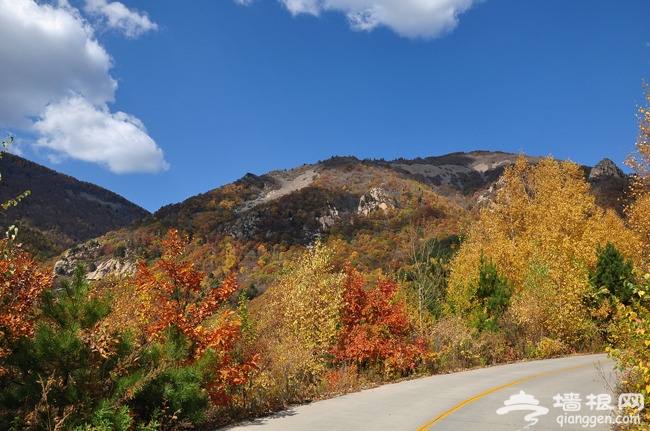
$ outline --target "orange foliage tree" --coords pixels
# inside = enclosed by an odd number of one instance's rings
[[[16,247],[12,247],[8,239],[0,240],[0,375],[5,374],[7,370],[2,365],[3,358],[10,354],[18,340],[23,337],[32,337],[37,319],[37,302],[43,291],[51,286],[53,276],[48,272],[40,270],[37,265],[26,252]]]
[[[168,234],[169,239],[162,241],[165,251],[161,259],[151,268],[141,263],[134,282],[142,300],[139,312],[149,323],[143,328],[148,341],[162,341],[172,333],[181,333],[189,343],[189,351],[183,365],[190,365],[209,355],[213,357],[213,366],[208,370],[204,386],[208,391],[214,404],[225,405],[231,402],[230,390],[247,382],[250,375],[256,368],[256,357],[239,360],[234,352],[241,335],[240,324],[233,311],[223,306],[227,300],[237,289],[237,284],[233,276],[229,276],[218,286],[204,286],[205,274],[196,270],[193,263],[189,263],[183,260],[186,244],[180,237],[177,230],[170,230]]]
[[[17,228],[11,225],[6,233],[7,239],[0,240],[0,361],[11,352],[13,344],[22,337],[32,337],[36,320],[36,302],[43,291],[51,285],[52,276],[38,269],[37,264],[31,259],[27,253],[16,247],[12,243],[17,234]],[[13,199],[10,199],[0,205],[5,210],[16,205],[31,192],[27,191]],[[6,141],[2,141],[0,150],[6,151],[13,141],[12,136]],[[7,371],[0,362],[0,375],[4,375]],[[2,152],[0,152],[0,159],[2,159]]]
[[[348,265],[343,290],[344,304],[340,313],[341,327],[337,344],[333,347],[332,352],[338,360],[344,363],[351,362],[362,368],[377,366],[383,367],[388,374],[412,371],[425,356],[425,346],[422,340],[414,340],[412,336],[413,332],[403,302],[396,300],[397,284],[393,279],[380,278],[374,287],[367,286],[367,280],[363,274]]]

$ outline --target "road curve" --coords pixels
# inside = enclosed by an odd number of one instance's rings
[[[449,374],[438,375],[383,386],[289,409],[267,418],[263,418],[222,429],[237,431],[331,431],[346,430],[363,431],[402,430],[406,431],[519,430],[557,430],[576,429],[607,430],[610,426],[598,423],[590,416],[610,416],[609,411],[596,409],[600,406],[588,402],[588,395],[601,396],[611,393],[606,382],[611,380],[612,362],[602,354],[517,363]],[[553,407],[560,400],[553,400],[559,394],[578,394],[580,411],[563,411],[567,408],[575,410],[576,405],[563,404]],[[514,395],[519,407],[510,407],[505,403]],[[583,422],[570,425],[569,415]],[[599,363],[606,376],[598,372]],[[537,411],[534,418],[526,417]],[[612,396],[612,405],[618,401]]]

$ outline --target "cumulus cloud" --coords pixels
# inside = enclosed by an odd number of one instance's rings
[[[317,16],[324,11],[336,11],[344,13],[347,17],[353,29],[370,31],[379,26],[387,26],[399,35],[414,38],[434,38],[450,31],[458,25],[458,15],[466,11],[475,3],[482,0],[280,0],[293,15],[304,14],[309,14]],[[235,0],[239,3],[248,3],[243,0]]]
[[[110,56],[92,37],[92,30],[81,20],[67,10],[45,5],[40,6],[32,1],[10,0],[0,0],[0,54],[0,122],[5,125],[27,127],[30,123],[26,117],[38,115],[48,103],[66,96],[70,90],[83,95],[93,103],[111,102],[118,83],[108,74],[112,66]]]
[[[135,38],[148,31],[153,30],[157,30],[157,24],[151,21],[146,14],[141,14],[129,9],[123,4],[119,2],[108,2],[105,0],[86,0],[84,10],[89,13],[95,15],[102,16],[105,20],[108,27],[118,29],[124,32],[127,37]]]
[[[148,135],[142,122],[138,119],[122,112],[111,113],[106,106],[99,108],[91,104],[84,98],[77,95],[73,95],[57,103],[48,105],[40,119],[33,126],[42,136],[37,142],[38,146],[56,150],[55,160],[61,154],[77,159],[106,165],[113,172],[118,173],[135,172],[155,172],[169,167],[165,161],[162,151]]]
[[[114,172],[150,172],[168,168],[161,151],[137,118],[120,112],[111,115],[107,104],[113,101],[118,82],[109,74],[112,64],[111,57],[94,37],[94,29],[78,10],[72,7],[64,0],[60,0],[57,6],[49,4],[39,4],[32,0],[0,0],[0,63],[0,126],[37,134],[37,144],[57,153],[59,159],[71,157],[103,164]],[[72,128],[72,123],[87,133],[97,133],[92,138]],[[87,154],[90,147],[97,153],[94,157]],[[88,127],[84,127],[81,121],[90,121]],[[120,158],[116,152],[122,152],[125,156]]]

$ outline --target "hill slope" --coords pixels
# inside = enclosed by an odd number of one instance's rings
[[[91,278],[100,278],[112,271],[123,272],[131,270],[136,259],[155,260],[160,254],[160,239],[172,227],[191,240],[192,260],[211,277],[218,278],[233,270],[238,271],[240,284],[262,290],[286,262],[291,261],[302,249],[320,239],[336,249],[340,268],[346,261],[368,273],[379,271],[395,274],[408,265],[417,238],[437,238],[445,250],[439,251],[446,256],[457,243],[464,226],[476,216],[475,206],[489,195],[487,188],[498,179],[505,167],[515,162],[520,155],[500,152],[475,151],[413,160],[360,160],[354,157],[338,157],[288,170],[274,171],[259,176],[249,173],[237,181],[163,208],[139,222],[100,238],[91,245],[72,250],[55,265],[58,274],[70,274],[76,261],[85,261],[92,270]],[[592,188],[603,206],[620,207],[618,198],[628,179],[605,174],[593,179]],[[593,168],[584,167],[585,174],[588,178]],[[533,162],[540,158],[526,156]]]
[[[414,227],[418,227],[418,235],[438,238],[451,248],[456,243],[461,226],[475,215],[470,209],[475,203],[481,190],[498,178],[504,167],[518,159],[516,154],[479,151],[413,160],[360,160],[354,157],[336,157],[317,163],[260,175],[247,174],[238,181],[190,198],[181,203],[166,206],[140,222],[101,238],[91,246],[76,249],[55,265],[59,274],[71,273],[76,261],[85,261],[90,268],[102,268],[102,273],[92,273],[92,277],[101,278],[108,268],[124,271],[123,260],[133,262],[136,258],[155,259],[160,253],[159,239],[172,227],[192,241],[192,257],[200,269],[217,279],[233,269],[239,271],[241,283],[263,289],[269,279],[304,247],[319,239],[337,247],[340,267],[347,260],[353,265],[370,272],[378,270],[393,273],[409,259]]]
[[[4,153],[0,165],[2,176],[0,183],[0,196],[3,202],[28,190],[32,193],[17,206],[0,213],[0,224],[5,228],[17,222],[20,227],[18,240],[23,242],[25,248],[38,258],[42,259],[60,254],[64,250],[74,245],[102,235],[109,231],[119,229],[147,216],[149,212],[108,190],[89,183],[80,181],[15,155]]]

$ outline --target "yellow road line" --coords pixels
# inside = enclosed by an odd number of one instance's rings
[[[532,376],[509,383],[486,391],[468,399],[460,403],[440,414],[417,429],[416,431],[427,431],[434,425],[456,411],[469,404],[485,396],[500,390],[531,380],[559,373],[573,370],[590,366],[594,364],[586,364],[578,366],[557,370]],[[607,362],[612,362],[614,361],[608,360]]]

